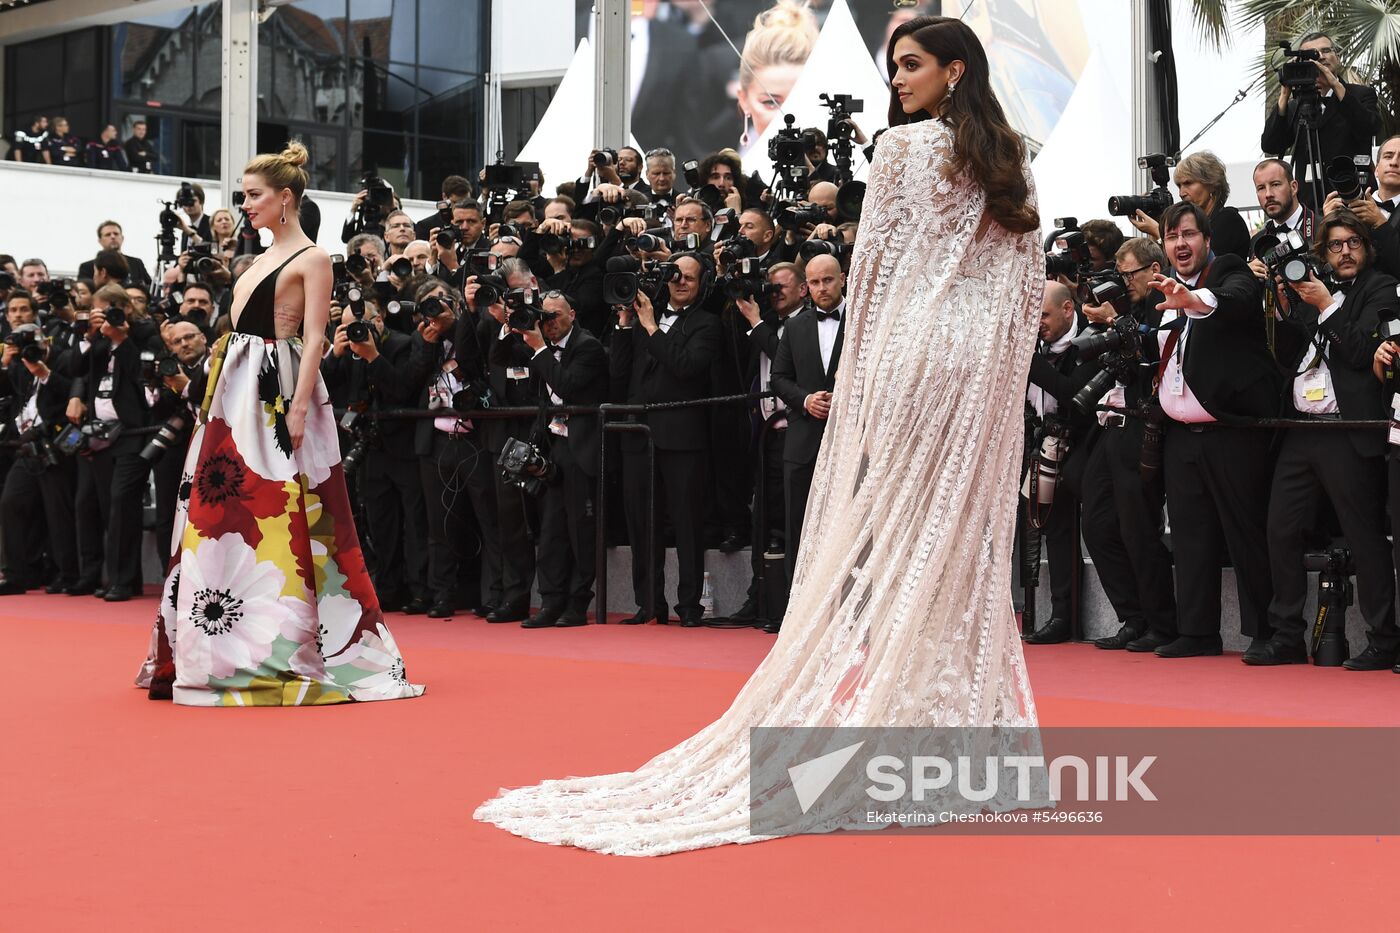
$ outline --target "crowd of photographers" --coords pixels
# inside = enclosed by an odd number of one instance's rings
[[[1024,495],[1028,554],[1048,550],[1053,611],[1027,641],[1048,644],[1070,638],[1077,526],[1121,629],[1096,645],[1175,658],[1221,653],[1221,567],[1233,566],[1247,665],[1307,663],[1324,665],[1400,672],[1395,590],[1400,538],[1400,422],[1395,419],[1397,338],[1400,334],[1400,249],[1400,136],[1385,137],[1372,155],[1380,120],[1374,91],[1345,81],[1332,40],[1308,35],[1280,71],[1281,92],[1262,133],[1261,150],[1279,156],[1258,162],[1252,179],[1264,222],[1252,235],[1237,211],[1225,205],[1229,192],[1224,166],[1210,153],[1193,153],[1174,166],[1181,202],[1166,190],[1171,160],[1145,157],[1157,187],[1145,196],[1110,199],[1109,213],[1127,218],[1143,235],[1126,239],[1115,222],[1060,220],[1047,246],[1047,280],[1040,337],[1027,395],[1028,445],[1033,455]],[[1367,643],[1349,651],[1342,620],[1354,596],[1367,628]],[[1309,570],[1319,571],[1319,612],[1312,627],[1304,617]],[[1162,538],[1167,518],[1174,547],[1169,555]]]
[[[634,614],[624,621],[702,625],[706,550],[751,551],[754,580],[743,605],[717,607],[729,621],[777,630],[840,351],[844,282],[864,190],[851,180],[854,148],[867,141],[850,118],[860,103],[836,95],[827,131],[789,127],[769,147],[776,175],[765,182],[729,149],[681,165],[670,151],[595,150],[550,198],[535,165],[498,163],[474,178],[447,177],[435,212],[412,218],[383,179],[367,174],[343,228],[344,254],[335,256],[329,347],[321,369],[340,419],[343,461],[374,581],[384,609],[446,618],[462,611],[531,628],[584,625],[594,594],[598,519],[607,514],[606,542],[632,546]],[[160,255],[153,272],[124,252],[121,224],[108,220],[97,229],[100,250],[73,280],[51,280],[42,260],[0,256],[0,305],[5,309],[3,376],[6,476],[0,507],[3,559],[0,594],[34,589],[120,601],[140,592],[143,524],[165,550],[177,503],[191,492],[182,468],[216,340],[229,330],[233,287],[260,249],[235,211],[205,215],[200,187],[186,182],[161,213]],[[663,408],[631,411],[601,452],[596,406],[609,403]],[[663,548],[670,545],[679,558],[674,614],[664,598]],[[421,417],[377,417],[398,408],[429,412]],[[718,396],[729,403],[684,405]]]

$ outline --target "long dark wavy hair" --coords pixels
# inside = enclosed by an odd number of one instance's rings
[[[1010,125],[989,81],[990,68],[982,45],[973,30],[957,19],[924,15],[905,22],[894,30],[887,48],[887,70],[892,82],[897,70],[893,50],[900,39],[909,36],[944,67],[956,60],[964,61],[966,67],[954,93],[945,98],[938,114],[953,129],[953,171],[969,171],[986,192],[986,208],[991,217],[1012,233],[1021,233],[1039,229],[1039,214],[1032,205],[1023,167],[1026,153],[1022,138]],[[931,118],[926,111],[906,115],[900,103],[897,90],[891,85],[888,118],[890,127]]]

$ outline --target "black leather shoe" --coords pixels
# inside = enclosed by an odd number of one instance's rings
[[[1305,645],[1275,637],[1256,647],[1252,646],[1242,659],[1244,663],[1253,666],[1273,666],[1289,664],[1305,664],[1309,662]]]
[[[560,613],[558,620],[555,624],[556,627],[572,627],[583,626],[588,624],[585,612],[571,609]]]
[[[528,621],[531,617],[528,605],[519,607],[500,606],[489,612],[484,616],[485,620],[490,623],[504,623]]]
[[[107,591],[107,587],[97,587],[92,591],[91,595],[99,599],[103,599],[105,596]]]
[[[501,608],[495,604],[487,603],[482,604],[470,607],[467,611],[472,614],[484,618]]]
[[[1023,640],[1028,644],[1054,644],[1066,642],[1070,637],[1070,626],[1067,619],[1053,618],[1042,627],[1025,636]]]
[[[737,532],[731,532],[724,537],[718,545],[718,549],[723,553],[734,553],[743,549],[749,545],[749,541],[747,537]]]
[[[31,588],[22,584],[8,580],[0,580],[0,595],[15,595],[27,592]]]
[[[1121,650],[1126,648],[1129,643],[1141,638],[1144,633],[1142,629],[1124,623],[1116,634],[1095,639],[1093,643],[1098,648],[1109,650]]]
[[[168,701],[173,699],[173,681],[153,681],[151,685],[148,689],[148,699],[158,701]]]
[[[636,625],[645,624],[651,621],[653,616],[644,609],[639,609],[634,615],[621,620],[619,624],[628,625]]]
[[[428,618],[449,618],[454,616],[454,608],[450,601],[441,601],[433,604],[427,611]]]
[[[1388,650],[1379,648],[1373,645],[1369,645],[1363,651],[1343,662],[1343,667],[1349,670],[1360,671],[1373,671],[1391,668],[1395,665],[1397,658],[1397,652],[1392,649]]]
[[[1152,652],[1171,643],[1176,639],[1172,636],[1154,631],[1150,631],[1125,645],[1125,649],[1129,652],[1141,653]]]
[[[51,595],[56,595],[65,592],[67,586],[58,580],[49,584],[44,587],[44,593]]]
[[[676,610],[682,627],[699,627],[703,625],[702,609]]]
[[[561,616],[561,612],[553,608],[543,607],[535,614],[528,617],[522,622],[521,627],[527,629],[554,627]],[[515,621],[505,619],[488,617],[487,622],[506,621]]]
[[[768,622],[761,627],[763,632],[770,634],[778,634],[781,629],[781,620],[774,620]]]
[[[730,614],[728,618],[733,621],[744,622],[755,622],[758,618],[756,600],[749,598],[745,602],[738,610]]]
[[[1217,656],[1222,654],[1222,648],[1221,639],[1217,636],[1180,636],[1174,640],[1156,649],[1156,656],[1164,658],[1177,658],[1211,656]]]
[[[65,595],[72,596],[80,596],[93,595],[97,588],[97,584],[91,581],[83,581],[81,580],[64,590]]]
[[[426,613],[431,605],[429,601],[422,597],[413,597],[404,606],[401,611],[405,614],[410,615],[421,615]]]
[[[103,597],[104,601],[109,602],[116,602],[127,601],[132,598],[133,593],[130,587],[117,585],[109,587],[106,591]]]

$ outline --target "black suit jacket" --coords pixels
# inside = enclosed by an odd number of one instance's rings
[[[1318,127],[1318,138],[1323,166],[1337,156],[1369,155],[1380,123],[1377,94],[1367,86],[1344,83],[1346,96],[1338,102],[1335,97],[1324,99],[1324,108]],[[1261,151],[1282,156],[1294,148],[1295,126],[1294,120],[1298,107],[1298,99],[1292,98],[1287,105],[1285,114],[1279,115],[1276,103],[1271,103],[1261,139]],[[1297,172],[1299,160],[1305,160],[1310,156],[1305,147],[1293,152],[1292,161],[1301,192],[1306,186],[1306,175]]]
[[[128,265],[128,273],[126,284],[149,288],[151,284],[150,274],[140,258],[122,253]],[[81,279],[93,279],[95,260],[88,260],[80,264],[77,277]]]
[[[477,338],[486,354],[488,362],[487,377],[498,405],[509,407],[529,407],[539,404],[541,387],[530,365],[533,352],[518,333],[509,332],[502,338],[500,324],[488,314],[482,314],[476,330]],[[536,419],[531,417],[482,419],[481,427],[484,444],[493,454],[499,454],[508,438],[524,440],[529,436]]]
[[[1385,223],[1371,231],[1375,250],[1374,264],[1377,269],[1389,275],[1400,278],[1400,209],[1390,212]],[[1383,212],[1387,209],[1383,207]]]
[[[112,398],[119,420],[125,428],[145,427],[151,423],[151,412],[147,403],[141,378],[140,345],[130,336],[115,348],[105,337],[94,341],[86,357],[86,375],[82,385],[84,401],[91,415],[95,415],[96,394],[107,371],[109,359],[114,359]]]
[[[586,330],[575,324],[558,360],[551,351],[534,354],[529,361],[530,370],[568,405],[598,405],[607,401],[609,389],[609,360],[602,343]],[[597,415],[570,414],[567,421],[569,449],[585,474],[595,478],[598,474],[599,432]]]
[[[1262,285],[1242,259],[1232,255],[1216,256],[1204,281],[1198,282],[1196,287],[1209,289],[1216,297],[1218,307],[1207,317],[1190,319],[1183,365],[1185,379],[1205,410],[1222,423],[1278,416],[1282,374],[1268,349],[1262,301]]]
[[[817,318],[814,309],[810,307],[787,319],[771,368],[771,386],[787,407],[789,424],[784,442],[784,461],[797,464],[810,464],[815,461],[826,424],[826,420],[814,418],[805,408],[806,397],[816,391],[831,391],[834,387],[844,339],[844,311],[828,367],[822,367]]]
[[[1381,342],[1377,327],[1381,320],[1400,316],[1400,303],[1396,296],[1397,279],[1368,267],[1358,276],[1345,295],[1343,305],[1320,324],[1316,309],[1308,308],[1312,315],[1302,320],[1295,319],[1295,325],[1304,329],[1305,340],[1291,361],[1290,373],[1296,373],[1311,349],[1314,336],[1320,334],[1326,345],[1328,367],[1340,414],[1347,420],[1383,420],[1389,417],[1387,392],[1371,371],[1373,355]],[[1348,431],[1359,454],[1378,457],[1385,452],[1386,437],[1383,431]],[[1291,379],[1284,394],[1285,412],[1295,414]]]
[[[415,407],[428,408],[430,384],[439,376],[444,360],[444,342],[428,343],[419,333],[412,335],[406,381],[416,399]],[[479,343],[473,339],[459,339],[452,342],[452,354],[457,363],[457,375],[465,383],[485,378],[485,363]],[[431,456],[435,430],[433,418],[415,418],[414,451],[418,456]],[[473,422],[478,425],[476,432],[480,441],[480,423]],[[476,319],[471,315],[472,328]],[[444,416],[452,413],[447,409]]]
[[[45,429],[45,436],[51,438],[67,423],[66,410],[70,395],[71,380],[68,375],[56,369],[50,363],[50,374],[46,382],[39,389],[37,399],[37,409]],[[10,415],[17,416],[33,391],[35,379],[17,357],[8,367],[0,368],[0,397],[14,396],[16,404]]]
[[[1029,371],[1029,382],[1049,394],[1056,402],[1058,415],[1069,423],[1071,430],[1071,457],[1086,447],[1098,425],[1095,413],[1082,413],[1072,405],[1073,398],[1093,377],[1100,369],[1097,358],[1081,359],[1076,349],[1072,346],[1057,357],[1038,351],[1033,354]],[[1077,333],[1101,332],[1107,328],[1099,325],[1090,325],[1081,312],[1076,312]]]
[[[321,367],[323,377],[332,396],[348,405],[367,404],[369,410],[383,410],[412,404],[416,385],[409,380],[409,360],[414,342],[409,336],[386,329],[378,338],[379,355],[372,361],[365,361],[349,351],[339,358],[328,354]],[[383,419],[378,422],[378,431],[383,443],[383,452],[397,459],[412,459],[414,447],[415,421],[400,419]]]
[[[616,332],[610,344],[611,398],[635,404],[696,400],[707,397],[710,391],[711,367],[723,341],[718,317],[696,305],[684,309],[666,333],[659,330],[649,335],[640,324]],[[667,450],[704,450],[708,442],[708,409],[699,406],[637,415],[636,419],[649,425],[656,448]],[[622,440],[624,451],[639,452],[646,448],[643,438],[635,433],[625,433]]]

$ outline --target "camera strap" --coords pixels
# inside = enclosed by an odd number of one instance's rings
[[[1153,385],[1154,394],[1156,394],[1164,377],[1167,366],[1178,346],[1186,326],[1184,326],[1170,331],[1162,351]],[[1214,261],[1213,255],[1196,279],[1197,287],[1203,287]],[[1184,361],[1178,359],[1178,367],[1184,366]]]

